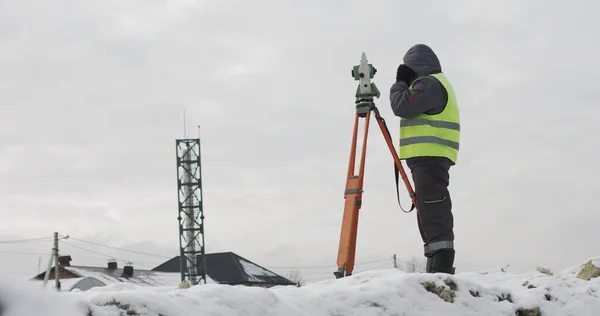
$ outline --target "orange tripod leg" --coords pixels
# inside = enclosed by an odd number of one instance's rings
[[[358,132],[359,114],[356,114],[354,125],[353,133],[346,185],[344,210],[337,262],[338,270],[333,274],[338,278],[351,275],[353,271],[355,260],[356,243],[358,226],[359,211],[361,207],[362,199],[366,153],[370,117],[370,113],[365,116],[365,126],[362,147],[361,157],[358,175],[355,175],[357,136]]]

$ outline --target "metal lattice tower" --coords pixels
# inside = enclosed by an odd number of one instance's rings
[[[204,237],[204,220],[202,200],[202,186],[200,152],[200,138],[195,139],[180,139],[176,140],[178,189],[178,210],[181,275],[181,281],[187,280],[193,285],[197,285],[201,279],[206,285],[206,275]],[[202,267],[198,266],[200,261],[203,265]]]

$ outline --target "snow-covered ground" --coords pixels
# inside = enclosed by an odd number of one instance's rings
[[[524,315],[600,315],[600,278],[595,278],[600,272],[592,267],[590,280],[578,278],[578,274],[584,265],[580,264],[566,270],[550,275],[537,271],[521,274],[498,271],[462,273],[452,276],[437,274],[406,273],[399,270],[379,270],[360,273],[348,278],[337,280],[333,279],[300,287],[278,287],[267,289],[251,287],[210,284],[181,289],[174,287],[141,287],[129,284],[114,284],[82,292],[56,293],[40,289],[39,284],[15,279],[5,278],[0,281],[0,301],[3,307],[2,316],[85,316],[150,315],[154,316],[221,315],[269,316],[274,315],[347,316],[454,315]],[[600,258],[593,258],[592,263],[600,267]]]

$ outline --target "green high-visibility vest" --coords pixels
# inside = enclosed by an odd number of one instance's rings
[[[423,113],[411,118],[401,118],[400,123],[400,139],[399,158],[403,159],[426,156],[445,157],[456,163],[459,148],[460,134],[460,129],[459,110],[454,91],[450,83],[442,72],[429,75],[437,78],[447,91],[448,97],[445,109],[440,114],[430,115]]]

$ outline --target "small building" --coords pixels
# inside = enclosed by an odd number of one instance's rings
[[[112,284],[131,284],[141,286],[175,286],[179,285],[181,281],[181,277],[179,273],[160,272],[141,269],[135,269],[132,265],[128,264],[120,268],[116,261],[109,261],[106,267],[99,267],[71,265],[71,256],[60,256],[59,261],[60,274],[59,277],[61,291],[71,291],[75,290],[84,291],[88,290],[94,287],[111,285]],[[52,267],[49,276],[48,283],[48,287],[53,287],[55,278],[55,267]],[[45,271],[32,278],[32,281],[43,281],[46,273]],[[207,279],[207,282],[214,283],[213,281]]]
[[[206,267],[207,281],[210,277],[214,282],[221,284],[269,287],[285,285],[296,285],[296,283],[232,252],[215,253],[206,254]],[[180,273],[180,257],[177,256],[152,269],[152,271],[168,273]],[[198,264],[201,272],[204,265],[200,256],[198,256]]]

